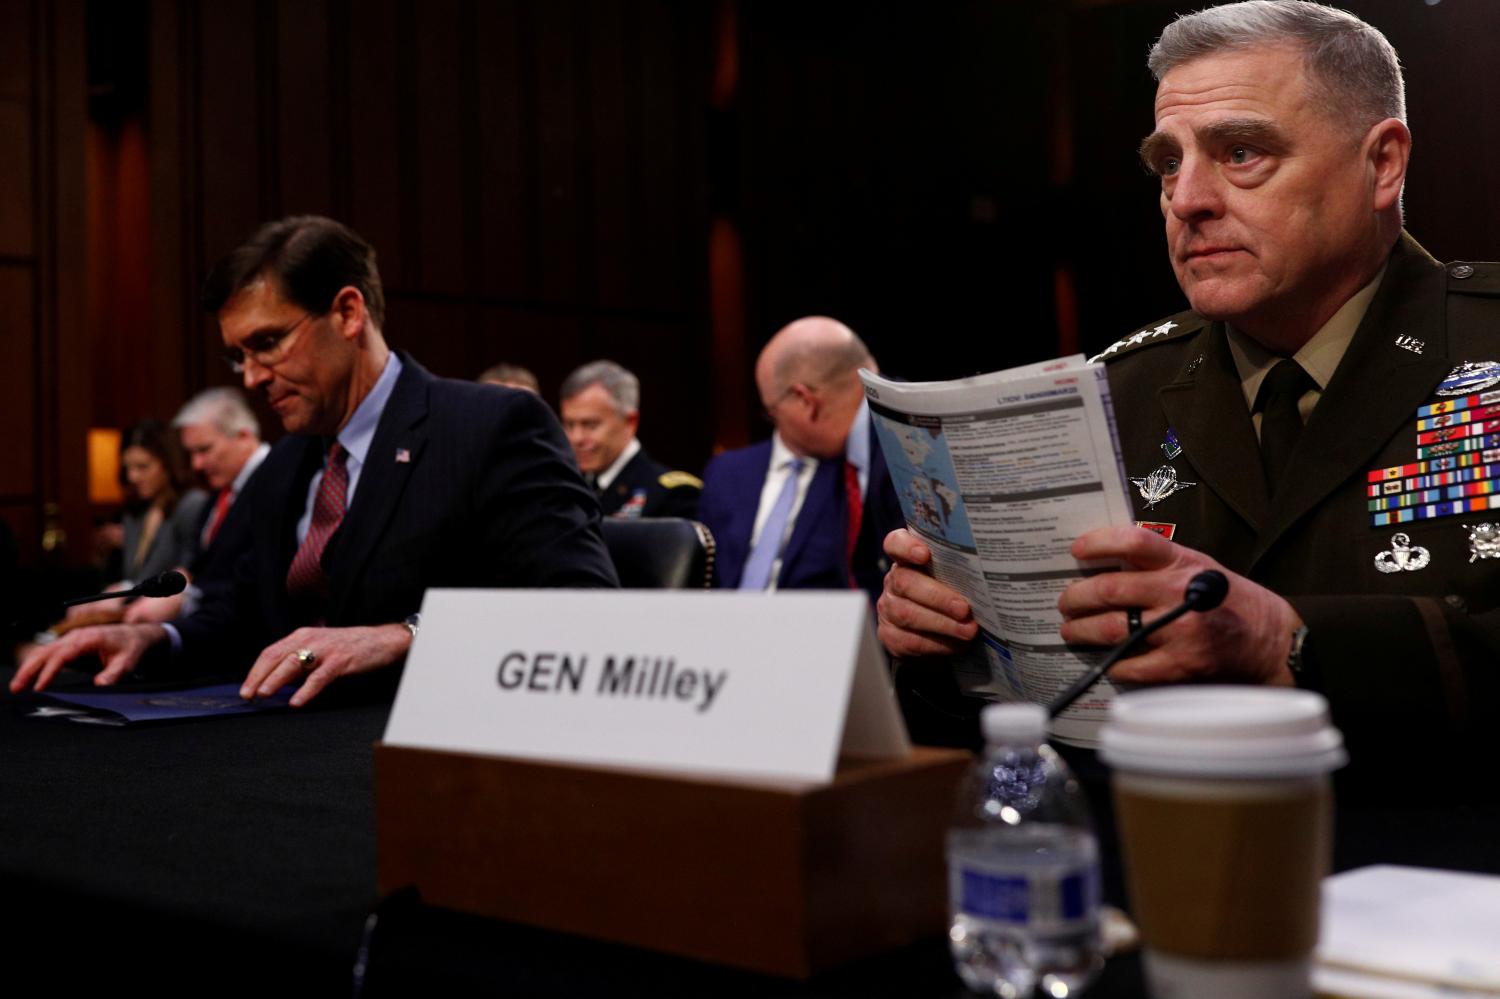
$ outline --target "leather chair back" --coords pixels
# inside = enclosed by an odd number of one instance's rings
[[[715,551],[713,536],[704,525],[696,521],[679,518],[652,518],[630,519],[605,517],[602,523],[604,540],[624,589],[706,589],[712,586]]]

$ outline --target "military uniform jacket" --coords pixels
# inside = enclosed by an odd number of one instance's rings
[[[638,451],[598,496],[603,515],[628,518],[645,517],[669,517],[696,518],[702,481],[686,472],[671,470],[653,459],[643,450]]]
[[[1257,439],[1222,325],[1186,312],[1127,338],[1105,352],[1126,473],[1136,479],[1170,466],[1180,489],[1149,507],[1139,487],[1131,487],[1138,519],[1289,599],[1309,627],[1303,683],[1326,692],[1354,759],[1369,776],[1369,763],[1473,737],[1500,701],[1500,544],[1485,545],[1486,525],[1500,525],[1500,492],[1491,511],[1485,482],[1500,483],[1500,436],[1418,436],[1419,409],[1449,400],[1480,414],[1454,427],[1482,430],[1484,374],[1460,384],[1449,377],[1464,363],[1500,361],[1500,264],[1439,264],[1403,232],[1369,309],[1299,438],[1275,501],[1267,499]],[[1442,506],[1454,485],[1468,500]],[[1421,451],[1452,439],[1470,444]],[[1500,404],[1499,366],[1491,389]]]

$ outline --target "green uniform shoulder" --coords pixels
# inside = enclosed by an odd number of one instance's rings
[[[1176,314],[1159,323],[1145,327],[1132,334],[1117,341],[1103,351],[1089,359],[1089,363],[1107,362],[1149,346],[1179,339],[1193,333],[1209,325],[1209,321],[1190,310]]]
[[[1500,295],[1500,262],[1454,261],[1445,265],[1448,278],[1448,293],[1489,296]]]

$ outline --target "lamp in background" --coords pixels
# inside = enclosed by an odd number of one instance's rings
[[[124,498],[120,480],[120,456],[121,430],[113,428],[90,428],[87,433],[88,493],[90,503],[96,505],[112,505],[122,503]]]

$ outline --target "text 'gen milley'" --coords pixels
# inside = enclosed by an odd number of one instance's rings
[[[698,712],[708,711],[727,679],[727,671],[679,667],[675,658],[667,656],[604,656],[595,682],[589,683],[590,663],[587,655],[570,655],[566,653],[511,651],[500,660],[497,676],[498,685],[504,690],[543,693],[578,693],[591,690],[597,695],[672,700],[695,703]]]

